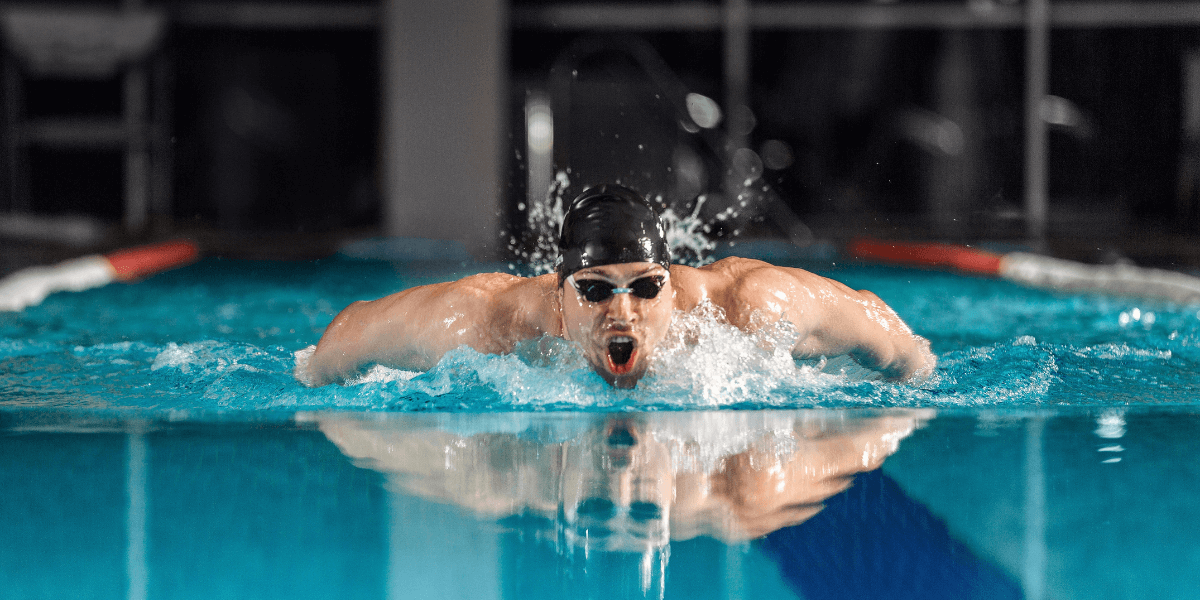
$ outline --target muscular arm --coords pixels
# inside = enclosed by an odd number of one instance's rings
[[[417,287],[374,301],[353,303],[341,312],[327,328],[305,368],[297,368],[297,377],[310,385],[318,386],[344,379],[370,364],[380,364],[403,369],[424,370],[433,367],[446,352],[463,345],[488,353],[509,352],[516,342],[546,333],[544,319],[537,318],[549,296],[543,289],[548,282],[541,278],[525,279],[506,274],[492,273],[472,276],[460,280]]]
[[[928,376],[936,365],[936,359],[931,352],[927,340],[914,334],[892,309],[877,296],[866,290],[855,291],[839,283],[826,280],[833,289],[823,302],[818,302],[817,321],[803,338],[797,344],[792,353],[798,357],[829,356],[845,353],[865,367],[879,371],[889,380],[910,380]]]
[[[937,363],[925,340],[916,334],[876,295],[868,291],[856,291],[840,283],[800,269],[773,266],[767,263],[746,259],[727,259],[681,276],[694,275],[703,293],[724,310],[732,325],[749,330],[782,320],[790,321],[797,329],[799,337],[792,351],[797,358],[848,355],[865,367],[878,371],[890,380],[906,380],[928,375]]]

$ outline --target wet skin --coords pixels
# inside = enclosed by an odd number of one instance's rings
[[[698,269],[674,264],[669,271],[653,263],[630,263],[593,267],[576,272],[574,280],[599,279],[624,288],[643,276],[664,276],[664,284],[656,298],[646,299],[622,292],[602,301],[590,302],[571,284],[559,286],[555,274],[526,278],[501,273],[479,274],[456,281],[417,287],[374,301],[354,303],[333,319],[309,360],[297,360],[296,377],[308,385],[323,385],[350,378],[372,363],[419,371],[431,368],[446,352],[464,345],[484,353],[510,353],[518,342],[550,335],[576,342],[595,371],[614,387],[633,388],[653,362],[654,353],[670,327],[673,311],[690,311],[707,302],[717,309],[729,323],[748,332],[786,320],[799,335],[791,353],[798,358],[845,355],[895,381],[926,377],[937,363],[924,339],[915,335],[884,302],[867,290],[855,291],[840,283],[799,269],[778,267],[753,259],[729,258]]]
[[[646,277],[663,277],[663,286],[656,297],[649,299],[640,298],[632,293],[616,293],[606,300],[590,303],[573,284],[565,284],[559,289],[563,326],[563,337],[577,344],[597,373],[616,388],[632,388],[648,369],[655,349],[666,335],[671,321],[675,298],[668,271],[659,265],[648,263],[630,263],[587,268],[574,274],[574,281],[599,280],[625,287],[635,280]],[[633,353],[626,355],[626,348],[631,344]]]
[[[934,416],[932,411],[894,411],[879,417],[832,415],[818,411],[794,411],[776,421],[770,434],[761,429],[754,438],[744,435],[752,429],[729,411],[696,421],[680,413],[611,416],[565,441],[549,442],[508,433],[476,433],[467,435],[416,425],[407,420],[381,420],[350,414],[311,413],[297,418],[318,423],[320,430],[344,453],[364,466],[395,477],[394,485],[405,492],[460,506],[494,518],[523,513],[541,514],[562,524],[592,522],[605,527],[621,522],[629,530],[639,529],[645,540],[657,524],[665,540],[710,535],[731,542],[759,537],[806,520],[822,510],[824,500],[848,488],[855,474],[878,469],[909,435]],[[659,511],[643,521],[613,516],[620,506],[628,516],[637,505]],[[747,439],[745,446],[724,446],[724,439]],[[600,510],[583,510],[589,504]]]

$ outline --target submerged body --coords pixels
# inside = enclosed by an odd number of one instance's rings
[[[297,377],[311,386],[342,381],[374,363],[409,370],[429,370],[446,352],[463,345],[484,353],[510,353],[518,342],[550,335],[576,342],[596,372],[615,387],[633,388],[650,366],[656,349],[667,333],[675,311],[690,311],[707,302],[719,310],[730,324],[749,332],[786,320],[799,335],[791,351],[796,358],[845,355],[895,381],[928,375],[937,363],[925,340],[917,335],[877,296],[797,268],[780,267],[752,259],[730,258],[699,268],[642,261],[592,266],[573,271],[568,285],[553,274],[527,278],[501,273],[479,274],[455,281],[412,288],[378,300],[351,304],[332,321],[307,364],[297,370]],[[610,293],[599,301],[589,301],[578,282],[607,284]],[[652,298],[629,292],[631,286],[651,278],[658,285]]]

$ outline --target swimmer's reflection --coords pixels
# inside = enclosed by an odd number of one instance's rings
[[[563,518],[587,543],[612,537],[615,527],[635,538],[658,542],[709,535],[728,541],[755,538],[807,519],[819,512],[823,500],[847,488],[855,474],[876,469],[926,417],[927,413],[907,412],[867,418],[850,418],[838,413],[812,412],[749,413],[717,412],[709,413],[655,413],[632,416],[581,416],[541,419],[519,415],[472,415],[468,419],[446,414],[442,428],[421,427],[409,420],[374,422],[342,416],[320,419],[320,429],[346,454],[365,466],[395,476],[395,484],[414,494],[460,505],[482,514],[498,516],[528,512]]]
[[[343,416],[319,417],[320,429],[346,454],[365,466],[386,473],[404,492],[468,508],[477,514],[506,519],[512,525],[535,523],[531,533],[563,554],[617,551],[642,554],[641,588],[663,584],[670,543],[705,535],[728,542],[751,540],[778,562],[784,578],[805,597],[981,597],[954,586],[944,588],[952,595],[938,596],[936,581],[905,587],[913,573],[854,572],[854,565],[864,564],[860,551],[873,551],[863,523],[905,503],[903,509],[940,526],[940,521],[906,497],[879,470],[885,459],[932,415],[920,410],[864,416],[822,411],[751,412],[726,411],[706,413],[652,413],[640,415],[442,415],[435,419],[405,418],[381,422]],[[1019,590],[996,570],[979,562],[990,583],[977,590],[1008,597],[1019,596]],[[913,559],[902,544],[887,549],[897,556],[876,556],[884,563],[904,564]],[[913,535],[901,521],[877,525],[887,529],[879,539]],[[828,548],[854,585],[828,571],[832,564],[818,555]],[[855,520],[846,505],[859,505],[867,519]],[[972,556],[960,543],[949,550],[960,558]],[[925,540],[911,539],[922,553],[928,550]],[[824,518],[816,518],[829,506],[833,511]],[[865,582],[885,576],[892,581]],[[814,576],[813,566],[827,570]]]

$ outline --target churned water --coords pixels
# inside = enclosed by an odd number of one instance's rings
[[[80,293],[60,293],[20,313],[0,313],[0,404],[11,407],[124,408],[181,411],[336,409],[383,411],[610,410],[683,410],[701,408],[904,407],[1004,407],[1164,405],[1195,405],[1200,385],[1200,313],[1196,307],[1110,296],[1054,294],[1004,282],[936,272],[833,263],[793,263],[880,296],[918,333],[929,339],[940,364],[930,380],[913,386],[880,382],[845,358],[799,363],[782,351],[770,351],[761,336],[788,336],[778,329],[753,336],[737,331],[705,311],[676,315],[674,330],[651,372],[634,391],[613,390],[594,374],[570,344],[555,340],[534,340],[507,356],[487,356],[464,348],[450,353],[432,371],[419,373],[376,367],[350,385],[308,389],[294,380],[293,368],[340,309],[355,300],[377,298],[405,288],[505,266],[458,263],[394,263],[338,257],[309,263],[244,262],[212,259],[132,285],[115,285]],[[685,334],[699,343],[682,344]]]
[[[877,293],[931,343],[940,365],[930,380],[914,386],[881,382],[843,358],[799,364],[768,342],[791,335],[786,327],[745,335],[705,311],[681,315],[653,370],[634,391],[611,390],[565,342],[535,339],[506,357],[458,349],[426,374],[376,367],[351,384],[307,389],[291,371],[343,305],[504,265],[361,260],[339,257],[307,264],[209,260],[135,284],[50,296],[42,305],[0,316],[0,581],[5,598],[473,598],[700,598],[1057,599],[1193,598],[1200,594],[1199,439],[1199,307],[1097,295],[1063,295],[937,272],[778,259]]]

